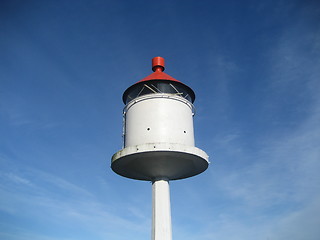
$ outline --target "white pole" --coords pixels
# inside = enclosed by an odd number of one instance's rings
[[[170,199],[170,195],[169,184],[168,180],[165,180],[157,180],[152,183],[152,240],[172,240],[171,216]]]

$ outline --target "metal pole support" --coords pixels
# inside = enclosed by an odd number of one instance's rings
[[[169,181],[165,179],[160,179],[162,180],[157,180],[152,183],[152,240],[172,240],[172,234],[171,215],[170,200],[170,196]]]

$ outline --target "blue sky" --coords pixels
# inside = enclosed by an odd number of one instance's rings
[[[110,170],[110,157],[122,147],[122,93],[128,87],[151,73],[151,58],[162,55],[166,60],[166,73],[190,86],[196,93],[196,110],[195,123],[196,145],[210,154],[211,166],[203,174],[189,179],[171,182],[171,192],[173,239],[196,240],[318,240],[320,235],[320,66],[320,5],[318,1],[129,1],[6,1],[0,2],[0,225],[0,240],[75,240],[102,239],[123,240],[151,239],[151,184],[119,177]]]

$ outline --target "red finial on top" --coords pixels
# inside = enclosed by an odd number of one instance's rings
[[[165,68],[165,62],[164,58],[160,57],[154,57],[152,60],[152,69],[154,72],[148,76],[138,82],[141,82],[153,80],[167,80],[171,81],[180,82],[169,75],[163,72]]]
[[[154,57],[152,60],[152,69],[154,72],[159,71],[157,72],[161,71],[160,72],[164,71],[165,67],[165,62],[164,58],[160,57]]]

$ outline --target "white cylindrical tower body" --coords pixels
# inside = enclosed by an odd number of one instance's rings
[[[124,147],[134,146],[151,143],[171,143],[194,146],[193,115],[193,105],[187,100],[179,96],[171,94],[157,93],[159,94],[152,94],[141,96],[128,103],[124,111],[125,123]]]
[[[129,87],[123,94],[123,100],[126,105],[124,109],[124,123],[123,130],[124,148],[116,153],[112,158],[112,169],[117,173],[123,176],[135,179],[153,181],[157,179],[164,179],[173,180],[187,178],[198,174],[204,171],[208,166],[208,157],[206,153],[195,146],[193,125],[194,109],[193,103],[195,99],[195,94],[191,88],[179,81],[164,73],[164,59],[160,57],[153,58],[153,73],[140,81]]]

